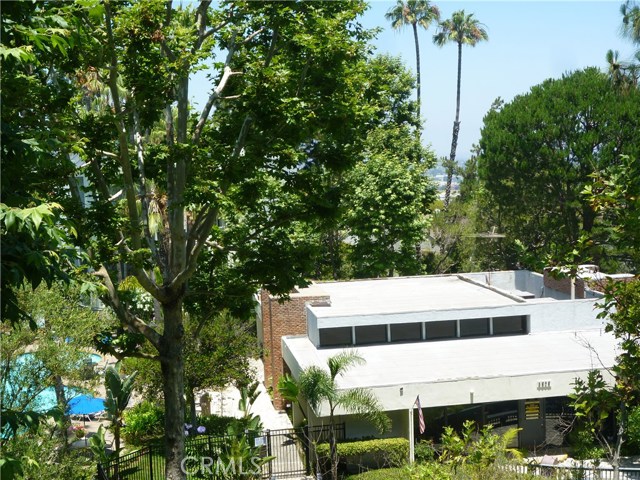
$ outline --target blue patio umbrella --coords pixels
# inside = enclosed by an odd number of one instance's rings
[[[69,413],[72,415],[87,415],[104,410],[104,398],[96,398],[89,395],[80,395],[70,400],[68,404],[69,408]]]

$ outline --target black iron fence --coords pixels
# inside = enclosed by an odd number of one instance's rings
[[[309,474],[316,466],[314,445],[328,441],[330,434],[330,426],[318,426],[291,429],[267,430],[259,434],[251,431],[240,437],[228,436],[200,436],[187,438],[185,442],[185,459],[182,465],[189,479],[208,479],[215,480],[227,477],[231,471],[236,472],[242,470],[243,478],[269,478]],[[138,450],[111,460],[106,464],[97,464],[97,480],[156,480],[163,479],[165,466],[164,445],[160,444],[151,444]],[[345,439],[345,424],[335,426],[336,437],[338,441]],[[269,461],[265,461],[269,457],[274,457]]]

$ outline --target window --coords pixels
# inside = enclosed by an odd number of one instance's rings
[[[460,337],[485,336],[489,335],[489,318],[478,318],[476,319],[468,319],[460,320]]]
[[[493,318],[493,335],[527,334],[527,316],[510,316],[508,317],[497,317]]]
[[[355,344],[359,345],[377,343],[382,343],[387,342],[387,324],[383,325],[359,326],[355,327],[355,335],[356,339]]]
[[[449,320],[447,321],[430,322],[426,323],[426,336],[427,340],[450,338],[456,338],[456,320]]]
[[[339,327],[337,328],[331,328],[319,329],[320,346],[335,346],[352,345],[352,327]]]
[[[422,339],[422,323],[404,323],[402,324],[390,324],[391,334],[391,342],[406,341],[418,341]]]

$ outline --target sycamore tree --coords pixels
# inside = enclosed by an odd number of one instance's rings
[[[325,228],[320,223],[315,229],[307,227],[301,234],[315,238],[317,260],[312,274],[317,278],[346,278],[379,276],[399,272],[403,274],[417,274],[421,269],[421,258],[419,246],[424,237],[435,190],[425,172],[435,164],[433,152],[422,146],[419,138],[420,122],[417,103],[410,99],[416,80],[398,58],[387,55],[377,55],[366,62],[367,80],[364,86],[363,99],[369,111],[368,130],[354,168],[348,171],[325,175],[326,183],[336,196],[339,206],[335,218],[323,219]]]
[[[247,283],[284,295],[303,280],[302,273],[308,270],[305,239],[295,235],[297,224],[331,213],[335,203],[317,179],[319,171],[345,168],[359,153],[370,113],[362,101],[364,80],[363,67],[369,35],[356,21],[366,6],[361,2],[223,3],[214,6],[208,1],[175,6],[172,2],[145,1],[130,3],[84,0],[71,5],[36,3],[29,14],[14,14],[17,28],[54,10],[64,23],[62,38],[74,38],[72,66],[62,54],[40,63],[27,61],[27,70],[37,70],[39,86],[58,81],[69,95],[52,94],[51,99],[61,102],[66,129],[47,132],[47,140],[65,139],[47,151],[58,175],[30,188],[60,202],[69,218],[77,222],[79,243],[89,252],[93,271],[100,281],[99,295],[121,321],[120,338],[113,341],[125,354],[152,358],[160,362],[165,403],[166,478],[185,478],[179,464],[184,456],[184,305],[202,258],[216,257]],[[135,306],[119,285],[132,275],[157,306],[152,319],[137,315]],[[206,68],[210,82],[207,102],[197,107],[191,104],[190,75]],[[27,103],[14,109],[9,120],[18,126],[24,117],[38,119],[38,111]],[[150,356],[139,347],[145,341],[153,347]]]

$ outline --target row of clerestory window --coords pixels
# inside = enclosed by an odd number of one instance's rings
[[[352,345],[368,345],[395,342],[412,342],[441,340],[474,337],[482,337],[506,335],[519,335],[528,333],[528,316],[510,316],[424,322],[326,328],[319,329],[319,347],[332,347]]]

